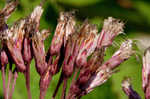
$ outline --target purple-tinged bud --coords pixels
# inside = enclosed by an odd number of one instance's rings
[[[6,66],[4,65],[8,64],[8,57],[5,51],[4,50],[0,52],[0,61],[2,66]]]
[[[47,68],[46,57],[45,56],[45,52],[44,41],[48,35],[49,32],[44,30],[40,33],[41,32],[38,32],[34,33],[32,38],[32,42],[33,54],[35,59],[37,72],[41,75],[44,73]]]
[[[29,40],[27,39],[29,38],[24,38],[23,47],[23,57],[24,61],[30,63],[30,62],[32,59],[31,46],[29,45],[31,45]]]
[[[149,62],[150,58],[150,48],[146,49],[146,50],[143,57],[143,63],[142,76],[142,86],[145,93],[145,95],[146,99],[149,99],[150,97],[150,77],[149,79],[150,73],[150,60]]]
[[[51,45],[50,50],[51,55],[54,55],[60,53],[60,50],[64,42],[65,45],[67,40],[68,40],[68,36],[73,33],[74,33],[75,29],[75,22],[73,16],[72,17],[71,13],[65,13],[61,12],[60,15],[59,21],[55,31],[54,37],[53,37]]]
[[[98,37],[97,33],[98,33],[97,27],[94,25],[90,25],[89,28],[89,32],[88,30],[85,38],[82,42],[80,47],[78,56],[77,57],[76,62],[78,66],[85,66],[87,63],[87,57],[91,55],[94,51],[97,45],[97,41]]]
[[[120,20],[115,19],[111,17],[107,17],[109,18],[104,20],[104,24],[101,32],[99,36],[97,46],[98,48],[105,47],[106,47],[112,44],[114,38],[118,35],[123,32],[123,28],[124,26],[123,22],[120,22]]]
[[[85,86],[86,92],[88,93],[94,89],[96,87],[102,84],[108,80],[112,75],[114,69],[118,67],[121,63],[128,59],[133,53],[134,52],[132,48],[132,41],[130,40],[126,40],[128,41],[123,42],[119,50],[107,61],[100,67],[97,69],[97,73],[90,78],[89,81],[89,82],[91,82],[86,85]]]
[[[131,85],[130,78],[127,78],[123,80],[122,83],[122,88],[124,92],[128,97],[130,99],[141,99],[141,98],[136,91],[134,91]]]

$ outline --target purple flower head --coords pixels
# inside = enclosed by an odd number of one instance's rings
[[[134,91],[131,85],[131,83],[130,78],[127,78],[123,80],[122,83],[122,88],[124,92],[128,97],[130,99],[141,99],[141,98],[136,91]]]

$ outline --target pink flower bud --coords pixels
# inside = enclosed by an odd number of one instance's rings
[[[150,56],[150,48],[148,48],[145,52],[143,58],[143,63],[142,76],[142,81],[143,91],[144,89],[146,99],[149,99],[150,97],[150,82],[149,78],[150,74],[150,60],[149,62]]]
[[[0,52],[0,61],[2,66],[6,66],[4,65],[8,64],[8,57],[5,51],[4,50]]]
[[[30,62],[32,59],[31,46],[29,45],[31,45],[29,40],[27,39],[29,38],[24,38],[23,47],[23,57],[24,61],[30,63]]]
[[[111,17],[107,17],[109,18],[104,20],[104,24],[101,32],[99,36],[97,46],[98,48],[105,47],[106,47],[112,44],[114,38],[119,34],[123,32],[123,26],[124,26],[123,22],[121,22],[118,20]]]
[[[122,88],[125,93],[128,97],[130,99],[141,99],[141,98],[136,91],[134,91],[132,87],[130,82],[130,78],[127,78],[123,80],[122,84]]]

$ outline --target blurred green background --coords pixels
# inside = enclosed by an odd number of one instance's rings
[[[101,86],[98,87],[93,91],[89,94],[81,98],[84,99],[127,99],[127,97],[123,92],[121,86],[122,79],[126,76],[127,76],[131,77],[132,81],[133,87],[142,97],[142,99],[144,99],[144,94],[142,90],[141,81],[142,64],[140,55],[142,55],[144,49],[150,45],[150,39],[149,41],[150,35],[149,36],[150,30],[150,0],[46,0],[43,7],[44,7],[44,12],[41,19],[40,29],[46,28],[51,30],[52,34],[54,33],[55,28],[57,24],[57,20],[59,16],[59,12],[62,11],[67,11],[76,10],[76,17],[79,22],[83,22],[87,17],[91,23],[96,24],[98,25],[99,31],[100,31],[103,24],[103,20],[109,16],[110,16],[121,19],[125,22],[125,27],[124,32],[125,34],[118,37],[115,42],[120,42],[121,40],[122,42],[124,37],[131,38],[135,40],[137,40],[137,44],[139,49],[138,54],[135,55],[125,62],[118,68],[119,72],[115,73],[106,83]],[[15,21],[30,14],[34,8],[35,7],[39,4],[40,4],[40,0],[19,0],[19,4],[16,11],[14,12],[7,22],[10,27],[13,23]],[[19,77],[18,77],[16,85],[14,94],[13,95],[13,99],[27,99],[27,93],[26,91],[24,75],[20,73],[19,72]],[[34,64],[34,60],[33,59],[31,66],[31,86],[32,98],[34,99],[38,99],[39,95],[39,88],[38,84],[39,80],[39,76],[36,71],[35,68]],[[59,77],[58,73],[53,79],[49,88],[47,92],[46,99],[50,99],[55,88]],[[107,51],[105,58],[105,60],[109,59],[110,57],[115,51],[118,47],[115,47],[118,45],[112,44],[115,46],[110,47]],[[51,35],[45,42],[46,50],[47,50],[50,44],[51,39],[53,35]],[[2,99],[2,95],[3,93],[2,88],[2,84],[1,73],[0,75],[0,99]],[[5,1],[6,0],[0,0],[0,9],[4,8]],[[60,99],[61,93],[61,89],[60,89],[56,99]]]

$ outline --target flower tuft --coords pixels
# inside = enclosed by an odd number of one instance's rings
[[[119,58],[126,59],[127,59],[134,53],[132,45],[133,45],[133,41],[132,40],[128,40],[124,42],[123,42],[120,47],[120,48],[113,56],[119,55],[121,57]]]
[[[119,20],[112,17],[107,17],[109,18],[104,20],[103,30],[108,33],[112,33],[113,36],[113,34],[117,35],[121,33],[123,33],[123,31],[124,23]]]
[[[123,31],[124,23],[117,19],[111,17],[107,17],[109,18],[104,20],[104,24],[101,32],[99,36],[98,42],[98,46],[97,44],[98,48],[104,47],[107,47],[112,44],[114,38],[121,33],[123,33]]]
[[[41,6],[37,6],[33,11],[31,14],[30,18],[32,22],[33,20],[38,23],[39,23],[40,18],[43,12],[43,10]]]

